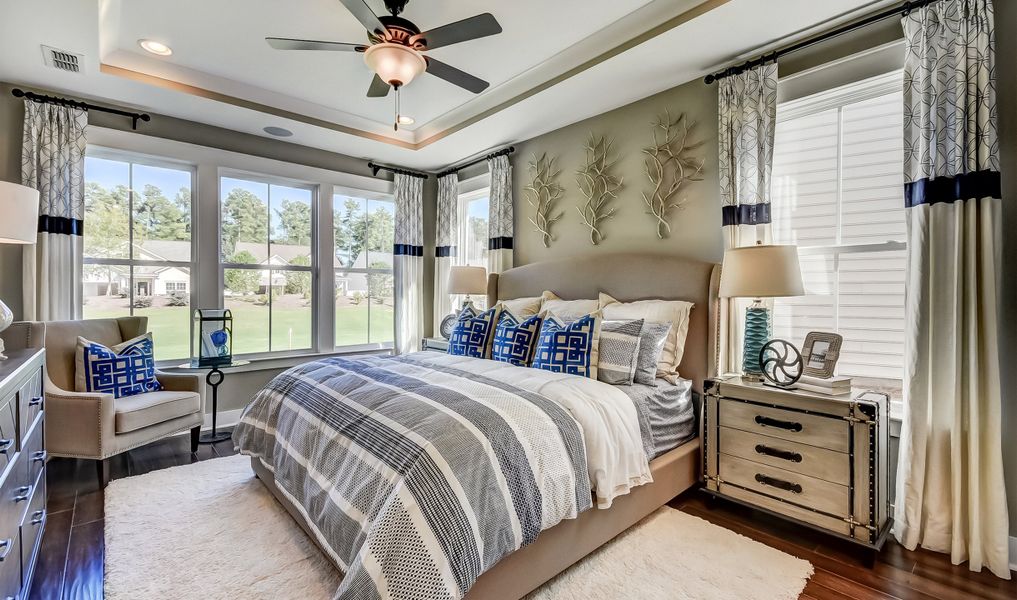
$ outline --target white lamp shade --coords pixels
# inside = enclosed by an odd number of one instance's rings
[[[414,78],[425,70],[427,66],[426,62],[419,52],[405,46],[393,43],[381,43],[370,46],[365,52],[365,62],[382,80],[391,85],[397,85],[401,86],[409,84]]]
[[[797,247],[788,245],[758,245],[731,249],[726,251],[724,255],[719,295],[723,297],[742,297],[753,298],[799,296],[804,295],[802,279]]]
[[[0,243],[17,244],[34,244],[37,240],[39,217],[39,194],[38,190],[22,185],[0,181]]]
[[[486,269],[482,267],[462,266],[452,266],[450,272],[448,286],[448,292],[451,294],[485,294],[487,286],[487,276]]]

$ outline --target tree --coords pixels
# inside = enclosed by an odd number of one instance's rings
[[[160,188],[151,184],[146,184],[141,193],[134,196],[134,238],[137,244],[152,239],[158,240],[185,241],[189,239],[190,212],[188,195],[188,204],[182,207],[179,199],[171,200],[165,196]]]
[[[268,238],[267,209],[265,202],[249,191],[235,187],[229,193],[223,204],[222,237],[224,254],[229,255],[235,252],[237,242],[267,243]]]
[[[337,220],[336,235],[337,252],[341,252],[346,266],[350,266],[365,249],[372,252],[391,252],[394,235],[394,215],[385,208],[377,208],[369,213],[364,212],[362,200],[349,198],[345,201],[343,216]],[[349,257],[343,255],[348,248]]]
[[[285,271],[285,293],[306,295],[310,294],[311,288],[311,272],[307,271]],[[290,265],[311,266],[311,261],[309,256],[296,256],[290,261]]]
[[[226,269],[224,272],[224,279],[225,287],[234,293],[241,294],[249,294],[257,291],[260,284],[260,271],[255,269]],[[248,264],[257,264],[257,259],[250,252],[242,251],[230,256],[228,262]]]
[[[369,297],[374,298],[377,304],[384,304],[386,300],[391,299],[394,293],[394,282],[392,273],[370,272],[368,275],[368,293]],[[371,262],[370,269],[386,270],[392,268],[384,262]]]
[[[475,243],[476,248],[471,249],[469,256],[487,256],[489,234],[488,219],[474,216],[469,218],[469,225],[471,232],[471,242]]]
[[[367,227],[366,245],[369,251],[382,252],[392,252],[392,248],[394,235],[394,215],[384,208],[380,208],[375,210],[369,215]]]
[[[129,220],[128,189],[122,185],[115,186],[111,191],[94,182],[88,182],[85,187],[85,200],[86,224],[84,232],[84,251],[86,256],[97,258],[128,258]],[[107,265],[86,265],[86,268],[97,274],[103,273],[107,281],[106,295],[113,295],[114,267]]]
[[[297,201],[283,200],[279,208],[275,210],[279,223],[280,232],[274,237],[273,242],[282,244],[303,245],[310,245],[311,239],[311,208],[309,204]]]
[[[342,216],[335,215],[336,254],[343,258],[343,263],[347,266],[353,262],[362,249],[362,245],[358,240],[363,240],[363,236],[358,236],[358,230],[365,222],[363,218],[363,200],[347,198],[344,203]]]

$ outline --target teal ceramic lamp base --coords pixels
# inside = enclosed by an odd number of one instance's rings
[[[762,347],[771,338],[770,318],[769,309],[762,305],[761,300],[757,300],[746,309],[746,313],[742,363],[743,378],[756,381],[762,381],[762,370],[759,358]]]

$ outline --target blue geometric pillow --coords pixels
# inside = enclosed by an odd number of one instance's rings
[[[597,379],[597,368],[599,357],[599,340],[601,319],[599,311],[579,318],[567,324],[553,315],[545,318],[541,327],[531,367],[555,372],[573,374]]]
[[[519,318],[507,310],[502,310],[499,316],[492,348],[492,360],[506,362],[518,366],[529,366],[535,344],[543,319],[540,315],[531,316],[520,322]]]
[[[491,342],[494,334],[495,322],[498,311],[497,306],[478,314],[478,312],[472,305],[468,305],[461,311],[449,339],[447,353],[453,355],[471,356],[477,358],[490,358]]]
[[[76,360],[76,391],[107,393],[113,394],[117,398],[161,390],[162,386],[155,377],[154,350],[151,333],[147,333],[111,347],[79,337],[77,341]]]

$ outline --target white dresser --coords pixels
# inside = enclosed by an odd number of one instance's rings
[[[706,381],[702,425],[704,481],[708,492],[847,539],[879,552],[891,526],[887,456],[888,438],[888,407],[885,397],[878,395],[840,399],[807,392],[791,391],[745,382],[738,378]]]
[[[44,349],[25,349],[8,352],[9,359],[0,362],[0,600],[27,599],[46,521],[46,452],[44,446],[44,402],[43,385]]]

